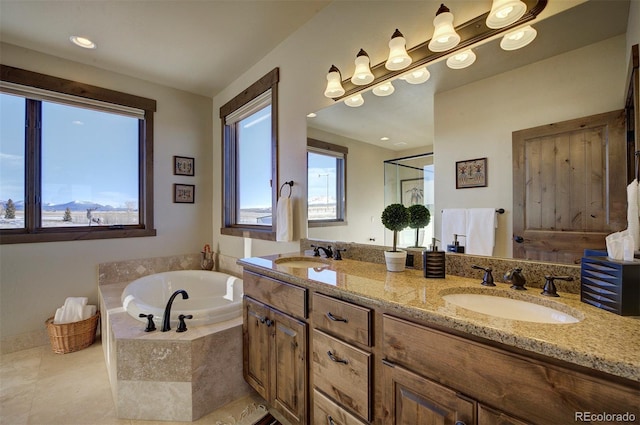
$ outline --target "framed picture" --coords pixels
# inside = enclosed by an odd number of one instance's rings
[[[174,156],[174,175],[179,175],[194,176],[194,158],[177,156]]]
[[[425,182],[424,178],[416,178],[412,179],[406,179],[400,181],[401,190],[401,194],[402,204],[407,207],[417,204],[424,204],[424,186]]]
[[[174,203],[194,203],[195,195],[195,185],[179,184],[174,184]]]
[[[487,187],[487,157],[456,162],[456,189],[480,187]]]

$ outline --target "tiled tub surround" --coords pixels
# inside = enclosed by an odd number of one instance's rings
[[[243,259],[239,262],[245,269],[304,287],[313,288],[323,293],[421,322],[445,328],[463,334],[499,343],[506,347],[510,347],[583,367],[630,380],[640,382],[640,353],[635,346],[640,339],[640,319],[619,316],[580,302],[579,295],[559,291],[560,298],[550,299],[541,295],[539,290],[515,291],[510,289],[508,284],[497,282],[496,288],[486,288],[480,285],[480,278],[468,278],[450,275],[443,279],[424,279],[421,270],[408,269],[402,272],[387,272],[384,265],[346,259],[339,261],[331,260],[328,267],[320,271],[309,269],[288,267],[273,261],[281,257],[300,256],[301,252],[264,257]],[[479,292],[526,299],[563,310],[582,319],[579,323],[565,324],[543,324],[497,318],[463,309],[446,302],[441,295],[453,292]]]
[[[521,268],[527,282],[525,287],[536,288],[543,288],[545,281],[545,275],[572,276],[574,281],[554,281],[558,291],[576,294],[580,294],[580,265],[559,264],[524,260],[451,253],[446,252],[446,275],[482,279],[484,271],[470,268],[473,264],[486,268],[492,268],[495,281],[502,282],[504,274],[515,267]],[[325,246],[330,245],[334,248],[347,249],[341,254],[343,258],[380,264],[385,264],[384,251],[391,248],[383,246],[334,241],[324,241],[304,239],[301,242],[301,251],[310,254],[312,250],[311,244]],[[414,265],[413,269],[422,270],[422,249],[410,248],[407,253],[414,255]]]
[[[154,331],[149,333],[144,332],[145,324],[133,318],[121,307],[121,293],[129,282],[146,275],[173,270],[199,269],[200,254],[181,256],[156,258],[101,264],[99,268],[99,289],[103,348],[113,396],[119,418],[144,420],[193,421],[232,401],[249,394],[250,390],[242,376],[242,318],[204,326],[191,327],[184,333]]]

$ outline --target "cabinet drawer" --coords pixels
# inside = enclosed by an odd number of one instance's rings
[[[307,316],[307,298],[306,289],[270,278],[245,271],[243,274],[243,288],[244,294],[273,307],[276,309],[299,318],[305,319]]]
[[[321,393],[314,389],[313,425],[364,425],[364,423],[362,422]]]
[[[640,399],[640,390],[588,375],[580,372],[530,358],[432,329],[390,316],[383,315],[383,353],[386,359],[451,388],[458,389],[474,399],[518,416],[533,424],[558,423],[575,423],[574,411],[632,412],[640,415],[636,400]],[[539,404],[531,400],[545,400],[545,408],[541,410]]]
[[[321,329],[348,341],[357,343],[371,347],[371,334],[370,330],[371,316],[371,309],[361,307],[357,305],[332,298],[318,293],[313,293],[312,300],[311,319],[315,327]]]
[[[312,366],[315,386],[342,405],[354,412],[367,421],[371,420],[371,407],[369,391],[371,387],[371,354],[341,341],[318,330],[313,331],[313,341]]]

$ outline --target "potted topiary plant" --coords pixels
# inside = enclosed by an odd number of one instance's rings
[[[385,227],[393,232],[393,242],[392,251],[385,251],[385,259],[388,271],[404,271],[407,252],[402,250],[398,250],[397,247],[398,232],[409,226],[410,214],[407,208],[401,204],[397,203],[395,204],[391,204],[384,209],[381,218],[382,223]]]
[[[410,218],[409,227],[416,230],[415,243],[414,247],[420,247],[419,238],[419,233],[420,229],[425,227],[429,225],[430,221],[430,212],[424,205],[420,204],[416,204],[408,207],[408,210],[410,214]]]

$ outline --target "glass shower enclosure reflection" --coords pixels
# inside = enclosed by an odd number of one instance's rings
[[[434,232],[434,175],[433,152],[384,161],[384,169],[385,207],[394,203],[401,203],[407,207],[416,204],[423,204],[430,211],[431,219],[429,225],[419,231],[418,246],[423,247],[430,245]],[[398,247],[415,247],[416,229],[407,228],[398,234]],[[393,239],[392,231],[385,230],[385,246],[391,246]]]

